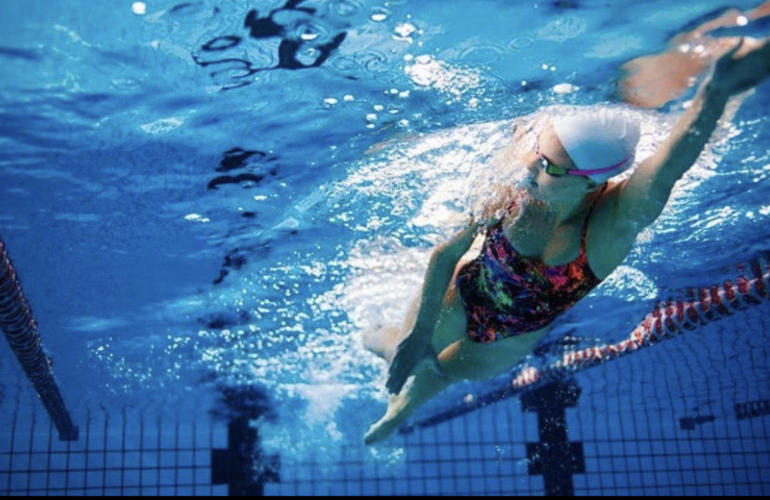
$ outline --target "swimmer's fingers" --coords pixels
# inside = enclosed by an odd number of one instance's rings
[[[406,351],[402,348],[403,342],[398,348],[396,355],[392,361],[390,366],[388,379],[386,387],[390,393],[397,394],[399,393],[405,382],[406,378],[404,374],[406,363]]]
[[[723,57],[725,58],[729,58],[729,59],[733,58],[736,53],[744,46],[745,42],[745,37],[740,37],[740,38],[734,47],[727,52]]]
[[[401,348],[393,361],[390,368],[388,381],[386,387],[391,394],[396,394],[400,393],[408,378],[413,373],[414,369],[419,363],[420,359],[416,357],[414,352],[410,352]]]
[[[407,344],[408,339],[401,344],[389,370],[389,378],[386,386],[390,393],[395,394],[400,393],[407,380],[424,360],[436,357],[430,344],[423,344],[411,345]]]

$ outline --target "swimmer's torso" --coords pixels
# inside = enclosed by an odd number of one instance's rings
[[[590,292],[607,275],[594,272],[589,263],[587,251],[587,235],[592,228],[596,234],[602,233],[592,219],[592,215],[613,187],[608,185],[593,199],[587,212],[576,215],[575,220],[548,232],[542,229],[549,227],[546,212],[536,204],[528,206],[519,193],[509,211],[498,224],[488,229],[479,249],[478,239],[468,256],[459,263],[453,283],[465,308],[468,336],[474,341],[486,343],[531,333],[535,336],[547,330],[550,323]],[[601,224],[602,218],[596,217]]]

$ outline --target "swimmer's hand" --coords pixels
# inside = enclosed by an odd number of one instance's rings
[[[432,338],[448,287],[453,277],[457,263],[471,247],[483,225],[482,221],[472,217],[467,227],[454,236],[449,242],[437,246],[432,254],[424,282],[417,315],[411,333],[398,347],[389,371],[388,390],[394,394],[399,394],[410,376],[414,374],[423,363],[429,363],[439,374],[443,373],[435,351],[432,346]]]
[[[390,393],[395,394],[399,394],[406,383],[408,378],[415,373],[421,364],[426,362],[431,364],[438,373],[443,373],[439,361],[430,341],[426,341],[424,337],[414,332],[398,345],[397,351],[389,370],[389,378],[386,386]]]
[[[730,95],[735,95],[749,90],[761,83],[770,76],[770,39],[756,40],[742,38],[736,45],[716,62],[713,75],[709,87]]]

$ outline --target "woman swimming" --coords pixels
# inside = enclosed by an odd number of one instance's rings
[[[485,380],[511,371],[549,332],[551,323],[610,275],[625,259],[640,233],[660,216],[676,183],[698,159],[723,114],[729,99],[758,85],[770,75],[770,40],[742,39],[715,61],[711,75],[702,83],[692,103],[680,118],[667,140],[622,183],[609,180],[632,166],[640,128],[619,112],[586,109],[573,115],[534,121],[533,131],[515,130],[512,141],[523,151],[521,164],[530,182],[505,201],[502,217],[491,217],[495,209],[485,211],[486,217],[471,221],[468,227],[432,252],[421,295],[403,326],[365,340],[366,347],[391,361],[387,386],[391,394],[385,416],[371,427],[364,440],[369,444],[384,440],[416,409],[456,381]],[[478,235],[483,245],[477,258],[469,252]]]

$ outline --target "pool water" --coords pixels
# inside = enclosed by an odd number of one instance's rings
[[[660,51],[682,26],[724,5],[714,0],[675,3],[585,0],[542,2],[399,0],[262,1],[32,2],[5,0],[0,9],[0,232],[21,278],[65,396],[77,419],[93,408],[151,410],[187,415],[206,415],[224,386],[257,384],[268,389],[279,417],[264,432],[269,445],[301,457],[311,449],[332,461],[344,446],[359,446],[365,429],[384,412],[386,365],[361,347],[361,333],[382,323],[399,323],[419,289],[431,248],[457,231],[495,174],[489,171],[515,120],[544,107],[614,103],[618,67],[633,57]],[[680,184],[661,219],[641,236],[625,263],[599,288],[557,324],[553,340],[571,331],[584,344],[623,339],[660,298],[734,277],[726,269],[767,249],[769,150],[768,146],[770,89],[766,84],[751,95]],[[717,402],[767,399],[767,330],[731,340],[712,334],[661,347],[650,363],[630,362],[616,376],[629,382],[656,379],[654,360],[693,363],[714,375],[680,389],[697,397],[691,415]],[[645,129],[642,155],[652,153],[691,94],[660,111],[633,111]],[[9,402],[18,371],[10,351],[0,349],[0,407]],[[598,372],[582,380],[584,390],[610,405],[625,401]],[[398,467],[410,450],[397,440],[369,454],[372,460]],[[453,404],[458,395],[482,389],[468,383],[439,398],[425,413]],[[653,385],[623,408],[644,407],[661,386]],[[754,2],[735,1],[737,7],[753,8]]]

